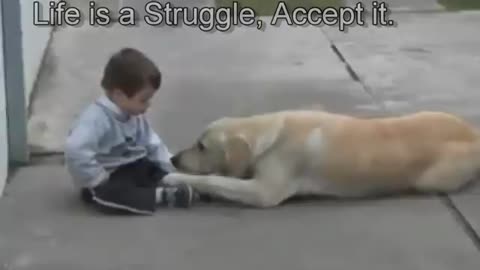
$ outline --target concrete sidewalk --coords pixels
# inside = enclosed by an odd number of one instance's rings
[[[102,68],[111,52],[125,46],[134,46],[143,50],[158,63],[166,79],[149,114],[156,128],[174,152],[190,144],[206,123],[224,115],[242,115],[321,104],[328,110],[359,115],[395,114],[424,109],[439,109],[459,114],[480,125],[479,59],[480,38],[478,31],[480,12],[455,12],[409,13],[405,7],[424,9],[434,2],[425,0],[422,5],[410,0],[393,14],[397,28],[354,27],[344,34],[333,28],[270,26],[263,32],[249,27],[238,27],[230,33],[205,33],[193,28],[155,28],[144,24],[131,28],[116,25],[106,28],[86,26],[58,29],[39,80],[29,125],[30,143],[37,153],[61,152],[69,124],[81,108],[100,93],[99,82]],[[153,217],[102,216],[79,204],[59,158],[39,161],[16,172],[4,198],[0,202],[0,234],[0,269],[84,269],[361,269],[376,270],[395,269],[480,270],[479,242],[475,230],[480,233],[480,190],[475,188],[451,197],[409,197],[356,201],[313,201],[291,202],[274,209],[258,210],[218,203],[197,205],[193,210],[161,210]]]

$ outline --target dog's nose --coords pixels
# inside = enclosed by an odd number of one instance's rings
[[[178,155],[174,155],[174,156],[170,158],[171,163],[176,167],[177,167],[179,159],[179,156]]]

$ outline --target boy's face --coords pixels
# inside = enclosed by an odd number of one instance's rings
[[[155,89],[149,87],[143,89],[133,96],[129,97],[122,92],[123,91],[115,90],[114,89],[112,97],[114,103],[127,113],[131,115],[137,115],[142,114],[146,112],[150,105],[150,101],[155,93]]]

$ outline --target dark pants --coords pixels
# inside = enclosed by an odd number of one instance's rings
[[[156,190],[159,185],[160,187],[161,179],[168,173],[146,159],[141,159],[131,163],[120,167],[112,173],[107,181],[94,188],[83,189],[81,196],[85,202],[98,206],[104,210],[111,210],[136,214],[144,214],[149,215],[153,214],[157,207],[156,198]]]

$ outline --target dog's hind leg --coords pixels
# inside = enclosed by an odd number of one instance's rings
[[[164,178],[165,183],[172,184],[184,183],[190,185],[199,192],[221,197],[228,200],[255,207],[264,208],[276,206],[286,199],[292,194],[292,190],[281,181],[270,182],[256,179],[248,180],[243,180],[229,177],[213,175],[194,175],[178,173],[171,173]]]
[[[476,178],[476,174],[480,168],[480,146],[470,143],[450,143],[445,148],[443,156],[439,158],[440,159],[422,174],[414,184],[414,189],[421,192],[447,193],[460,191]]]

